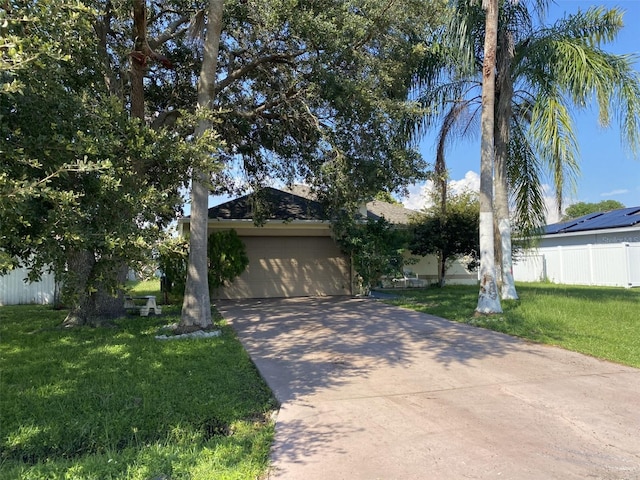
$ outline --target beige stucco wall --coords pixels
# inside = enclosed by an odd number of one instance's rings
[[[438,263],[435,255],[430,255],[423,257],[412,255],[408,252],[405,252],[405,270],[417,274],[418,278],[426,280],[429,284],[433,283],[437,283],[438,277]],[[478,276],[477,271],[468,271],[462,261],[456,260],[447,270],[446,276],[445,280],[447,284],[460,284],[473,285],[478,283]],[[412,263],[415,259],[416,263]]]
[[[234,229],[245,243],[250,262],[247,270],[230,285],[213,293],[216,298],[261,298],[303,296],[350,295],[353,291],[353,277],[350,259],[342,253],[331,237],[331,227],[328,222],[312,221],[267,221],[263,226],[257,226],[250,220],[209,220],[208,232]],[[182,235],[188,232],[189,223],[183,220],[179,225],[179,231]]]

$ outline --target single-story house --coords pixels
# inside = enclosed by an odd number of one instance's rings
[[[307,187],[295,186],[284,190],[266,188],[261,191],[262,202],[255,204],[252,195],[245,195],[209,209],[209,232],[234,229],[245,245],[249,259],[249,266],[234,282],[214,293],[221,299],[351,295],[355,293],[354,280],[355,275],[349,258],[340,249],[332,237],[331,225],[321,203],[315,200]],[[392,224],[406,225],[416,212],[400,205],[374,200],[361,207],[360,214],[374,219],[383,217]],[[428,282],[437,280],[437,263],[434,258],[426,257],[406,264],[413,275]],[[452,275],[462,275],[477,283],[477,273],[467,272],[462,266],[456,265]],[[186,233],[189,228],[189,218],[185,217],[179,221],[179,232]],[[255,225],[256,208],[264,208],[260,213],[265,220],[259,227]],[[407,258],[413,257],[407,252]]]
[[[524,252],[522,256],[516,257],[514,265],[514,278],[518,281],[538,281],[542,280],[563,284],[633,287],[640,286],[640,206],[594,213],[568,221],[546,226],[537,246]]]
[[[251,194],[227,202],[209,209],[209,233],[216,231],[234,229],[245,245],[249,261],[247,269],[229,285],[216,292],[218,298],[253,298],[352,295],[352,274],[350,259],[342,253],[331,236],[331,225],[326,216],[322,205],[317,201],[288,192],[272,188],[266,188],[261,191],[262,201],[260,205],[267,206],[267,210],[259,213],[265,217],[262,226],[256,226],[254,222],[259,206],[254,202]],[[188,231],[189,217],[179,221],[179,229],[183,232]]]

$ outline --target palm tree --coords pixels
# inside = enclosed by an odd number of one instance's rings
[[[603,126],[610,124],[611,110],[616,110],[622,127],[623,139],[635,154],[640,142],[640,78],[631,65],[634,57],[605,53],[599,45],[613,39],[623,26],[621,11],[596,8],[562,19],[548,27],[536,25],[524,2],[503,1],[501,9],[497,59],[495,145],[495,213],[501,237],[503,298],[517,298],[511,272],[511,228],[509,220],[509,200],[514,205],[515,220],[520,232],[530,233],[545,222],[545,210],[542,181],[546,172],[552,175],[558,204],[561,209],[563,193],[578,174],[578,147],[573,131],[573,123],[569,106],[583,108],[590,104],[590,99],[595,96]],[[460,42],[451,44],[439,60],[428,59],[418,77],[422,80],[420,102],[431,107],[449,105],[442,116],[434,115],[426,117],[422,128],[434,126],[440,121],[439,156],[436,162],[444,162],[444,154],[440,154],[440,145],[446,143],[442,136],[457,138],[473,131],[472,125],[478,114],[478,97],[473,94],[482,84],[478,73],[481,58],[478,46],[483,37],[482,20],[483,12],[478,8],[461,1],[447,30],[449,36],[460,38],[461,34],[467,35],[467,52],[461,50]],[[539,1],[534,3],[536,11],[542,16],[547,2]]]
[[[502,311],[497,290],[494,250],[493,203],[494,133],[495,121],[494,117],[495,99],[495,79],[497,47],[498,19],[498,0],[483,0],[483,7],[486,12],[486,26],[484,38],[484,55],[482,69],[482,76],[481,149],[480,208],[480,289],[476,311],[485,314],[498,313]]]

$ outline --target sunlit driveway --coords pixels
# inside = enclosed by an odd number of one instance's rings
[[[307,298],[301,299],[225,302],[219,305],[282,405],[277,419],[275,444],[272,451],[273,469],[269,478],[299,480],[352,479],[585,479],[640,479],[640,370],[613,364],[556,348],[536,345],[499,334],[364,299]]]

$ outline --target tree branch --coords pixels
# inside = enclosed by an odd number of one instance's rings
[[[234,112],[240,117],[246,119],[250,119],[260,117],[271,119],[275,119],[279,117],[278,115],[267,113],[267,111],[299,96],[303,91],[296,91],[291,88],[288,92],[269,102],[265,102],[257,106],[253,110],[239,111]]]
[[[190,16],[184,16],[180,17],[170,24],[164,32],[157,37],[153,39],[149,39],[149,44],[152,49],[156,49],[157,47],[174,38],[182,34],[187,31],[187,28],[181,29],[179,28],[190,21]]]
[[[374,19],[372,28],[369,31],[367,35],[353,46],[353,49],[356,50],[360,48],[370,41],[374,37],[375,32],[373,27],[377,25],[381,19],[392,6],[395,2],[395,0],[389,0],[389,1],[380,14]]]
[[[262,65],[272,63],[288,63],[298,56],[303,54],[306,51],[302,50],[300,51],[288,54],[274,54],[261,57],[229,73],[226,78],[217,83],[215,89],[215,94],[217,94],[231,84]]]

